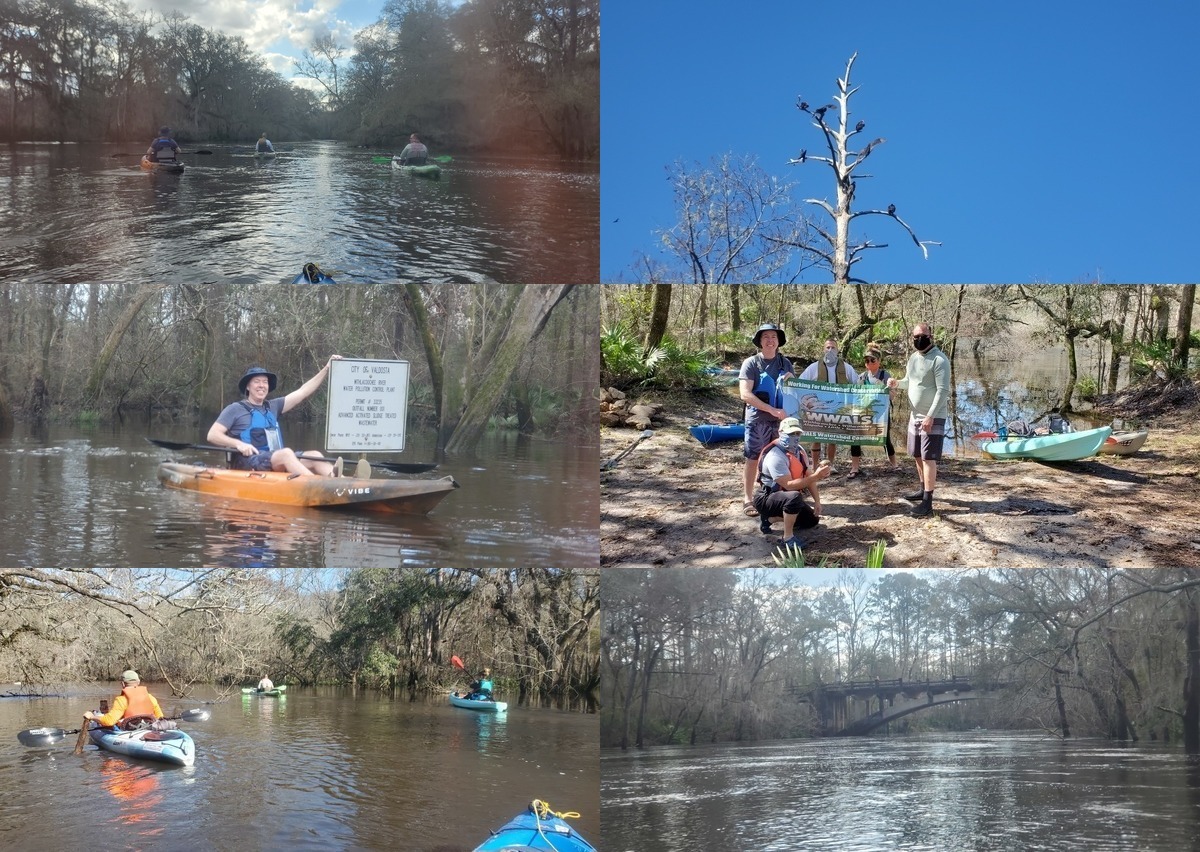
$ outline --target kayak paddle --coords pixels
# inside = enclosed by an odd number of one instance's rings
[[[972,436],[973,441],[974,440],[987,438],[988,439],[994,439],[999,437],[997,433],[992,431],[982,431]]]
[[[407,463],[372,461],[371,464],[397,473],[420,473],[432,471],[439,466],[435,463]],[[234,452],[231,448],[212,445],[172,442],[150,438],[146,438],[151,444],[170,450],[179,450],[192,449],[209,451]],[[320,456],[313,456],[309,455],[303,457],[311,460],[335,463],[337,459]]]
[[[52,728],[42,727],[20,731],[17,736],[21,744],[28,746],[47,746],[56,744],[65,737],[74,734],[86,734],[87,728],[66,730],[59,728]],[[211,717],[209,711],[202,709],[193,709],[164,719],[202,722],[207,720]]]
[[[425,158],[429,161],[435,162],[443,164],[453,162],[453,157],[446,155],[438,155],[440,156],[429,157]],[[372,161],[381,163],[390,162],[394,159],[396,155],[381,155],[371,157]]]
[[[608,470],[614,467],[638,445],[641,441],[654,435],[652,430],[646,428],[631,445],[615,457],[607,462],[602,466],[602,470]]]

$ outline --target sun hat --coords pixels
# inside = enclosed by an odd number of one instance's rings
[[[787,434],[804,433],[799,420],[793,417],[788,417],[781,421],[779,429],[780,433]]]
[[[786,336],[783,329],[779,326],[773,323],[765,323],[760,325],[752,339],[755,346],[760,347],[761,334],[765,331],[771,330],[777,332],[779,344],[781,348],[786,342]]]
[[[260,375],[266,376],[268,380],[268,388],[269,392],[275,390],[277,383],[277,376],[264,368],[257,366],[253,366],[248,368],[240,380],[238,386],[241,393],[245,396],[247,383],[254,377]]]
[[[122,683],[140,682],[140,678],[137,672],[133,670],[125,670],[121,676]]]

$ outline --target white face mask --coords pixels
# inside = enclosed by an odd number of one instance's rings
[[[838,361],[838,354],[834,351],[826,351],[823,356],[823,362],[830,367],[834,367]]]

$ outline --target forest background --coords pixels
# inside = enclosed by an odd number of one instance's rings
[[[356,145],[399,146],[415,131],[435,151],[595,160],[599,151],[599,0],[472,0],[454,5],[436,0],[388,0],[377,22],[355,34],[353,53],[328,37],[316,39],[297,63],[297,73],[315,82],[315,90],[291,84],[249,49],[243,40],[191,22],[186,16],[135,12],[124,2],[88,0],[0,0],[0,141],[106,142],[151,141],[160,125],[170,125],[180,143],[253,141],[264,131],[276,142],[332,137]]]

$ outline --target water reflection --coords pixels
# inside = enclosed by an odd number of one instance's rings
[[[105,756],[99,768],[103,788],[115,801],[118,807],[109,819],[110,823],[133,829],[133,833],[140,837],[149,838],[159,836],[162,832],[159,816],[160,810],[165,801],[165,796],[160,787],[159,774],[162,770],[140,765],[125,759]]]

